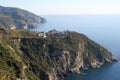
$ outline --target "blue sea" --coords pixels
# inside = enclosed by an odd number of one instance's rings
[[[47,23],[43,24],[39,24],[37,28],[37,31],[42,31],[46,32],[52,29],[55,29],[59,31],[69,30],[74,31],[85,34],[86,35],[91,39],[95,41],[107,49],[112,52],[112,54],[118,58],[120,58],[120,15],[109,15],[105,14],[107,15],[43,15],[40,17],[44,17],[47,21]],[[120,64],[118,61],[117,63],[107,64],[104,65],[99,68],[86,70],[82,71],[82,74],[72,74],[65,78],[65,80],[120,80]]]

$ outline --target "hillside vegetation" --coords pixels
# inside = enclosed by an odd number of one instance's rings
[[[25,10],[19,9],[19,8],[5,7],[0,6],[0,27],[9,29],[13,28],[18,29],[22,29],[31,28],[38,27],[36,26],[40,23],[44,23],[47,21],[45,19],[34,14]]]
[[[90,39],[84,35],[76,32],[70,32],[69,34],[60,36],[48,36],[44,38],[43,37],[39,37],[37,32],[33,32],[24,30],[8,30],[0,29],[0,80],[15,80],[19,79],[22,80],[59,80],[64,79],[64,77],[71,73],[75,73],[87,68],[94,68],[99,67],[103,64],[106,63],[110,63],[114,61],[117,61],[117,59],[113,58],[112,54],[106,49]]]

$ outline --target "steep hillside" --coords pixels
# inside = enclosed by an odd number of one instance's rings
[[[46,37],[42,37],[38,36],[39,33],[29,31],[17,30],[7,30],[1,29],[0,32],[0,72],[1,72],[0,76],[0,80],[13,80],[17,79],[28,80],[59,80],[64,79],[64,77],[71,73],[75,73],[78,72],[83,69],[90,68],[94,68],[99,67],[103,64],[106,63],[110,63],[118,60],[114,58],[113,58],[112,54],[107,50],[84,35],[79,33],[69,31],[65,32],[60,32],[53,34],[53,32],[50,32],[46,33]]]
[[[45,19],[34,14],[25,10],[19,9],[18,8],[4,7],[0,6],[0,25],[1,25],[6,28],[10,28],[15,27],[17,29],[21,29],[32,28],[36,27],[38,23],[44,23],[47,21]],[[6,23],[10,25],[3,24]]]

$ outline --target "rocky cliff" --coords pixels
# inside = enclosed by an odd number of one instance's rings
[[[99,67],[105,63],[110,63],[118,60],[114,58],[113,58],[112,54],[106,49],[88,38],[84,35],[76,32],[70,32],[66,34],[66,32],[65,31],[66,36],[63,32],[60,33],[63,33],[63,35],[58,35],[60,36],[54,35],[50,35],[45,37],[45,38],[38,36],[38,33],[36,32],[27,31],[19,30],[20,31],[14,30],[7,30],[1,29],[0,32],[0,70],[1,74],[0,75],[0,80],[12,80],[16,79],[27,80],[60,80],[64,79],[64,77],[71,73],[81,72],[79,70]]]
[[[25,10],[19,9],[19,8],[5,7],[0,6],[0,27],[6,28],[9,29],[25,29],[32,28],[36,27],[39,23],[44,23],[47,21],[45,19],[34,14]]]

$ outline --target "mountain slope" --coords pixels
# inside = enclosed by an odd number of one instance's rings
[[[70,73],[78,72],[82,69],[99,67],[103,64],[107,62],[110,63],[114,61],[117,61],[117,59],[113,58],[112,54],[107,50],[98,44],[91,40],[87,37],[85,35],[74,32],[68,31],[67,33],[59,32],[59,34],[54,34],[50,35],[50,32],[46,33],[47,37],[43,38],[38,36],[39,33],[35,32],[19,30],[7,30],[1,29],[0,32],[0,63],[1,61],[0,68],[0,72],[2,72],[2,74],[0,76],[0,80],[10,80],[14,79],[33,80],[60,80],[62,79]],[[9,74],[4,74],[7,72]]]
[[[38,23],[44,23],[47,21],[45,19],[34,14],[25,10],[19,9],[18,8],[4,7],[0,6],[0,12],[1,16],[6,17],[7,17],[6,20],[3,20],[5,21],[0,23],[0,24],[8,28],[10,28],[14,26],[18,29],[24,29],[27,25],[28,28],[32,28],[36,27]],[[11,21],[14,23],[9,23],[9,25],[14,25],[12,26],[8,26],[3,23],[11,22]],[[3,18],[0,17],[0,22]]]

